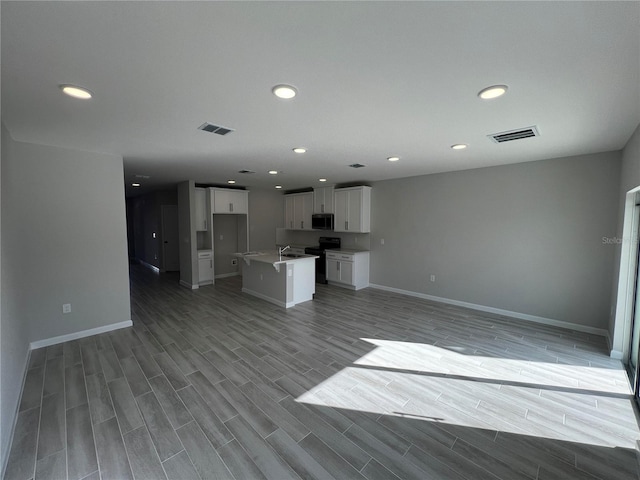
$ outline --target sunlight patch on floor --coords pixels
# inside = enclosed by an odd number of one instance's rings
[[[459,354],[450,350],[430,345],[372,339],[363,339],[376,345],[375,349],[296,399],[300,402],[455,425],[610,447],[634,448],[640,434],[635,417],[626,373],[622,370],[553,364]]]

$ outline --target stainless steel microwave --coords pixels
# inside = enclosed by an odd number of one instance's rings
[[[322,214],[312,214],[312,229],[317,230],[334,230],[334,215],[329,213],[324,213]]]

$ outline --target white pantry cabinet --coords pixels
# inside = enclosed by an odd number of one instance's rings
[[[334,190],[335,217],[334,220],[334,231],[339,232],[366,233],[370,233],[371,187],[365,186],[352,187],[339,189]]]
[[[206,231],[208,228],[207,201],[207,193],[205,188],[195,188],[195,217],[196,231]]]
[[[319,188],[315,188],[313,193],[314,199],[313,213],[334,213],[334,187],[321,187]]]
[[[357,290],[367,287],[369,284],[369,252],[354,252],[332,251],[328,250],[326,253],[326,276],[328,283],[346,288]]]
[[[210,188],[211,193],[212,213],[217,214],[248,214],[248,191],[242,190],[215,188]]]
[[[295,230],[312,230],[312,224],[311,220],[313,205],[313,192],[307,192],[303,193],[285,195],[285,228]]]

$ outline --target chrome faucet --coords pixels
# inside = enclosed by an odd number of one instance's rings
[[[288,245],[284,247],[279,247],[278,250],[280,257],[284,251],[291,248],[290,245]]]

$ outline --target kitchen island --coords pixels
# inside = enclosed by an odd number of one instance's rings
[[[242,291],[282,307],[289,308],[299,303],[312,300],[315,293],[315,260],[319,257],[312,255],[285,254],[279,255],[277,251],[270,252],[248,252],[234,254],[242,260]]]

